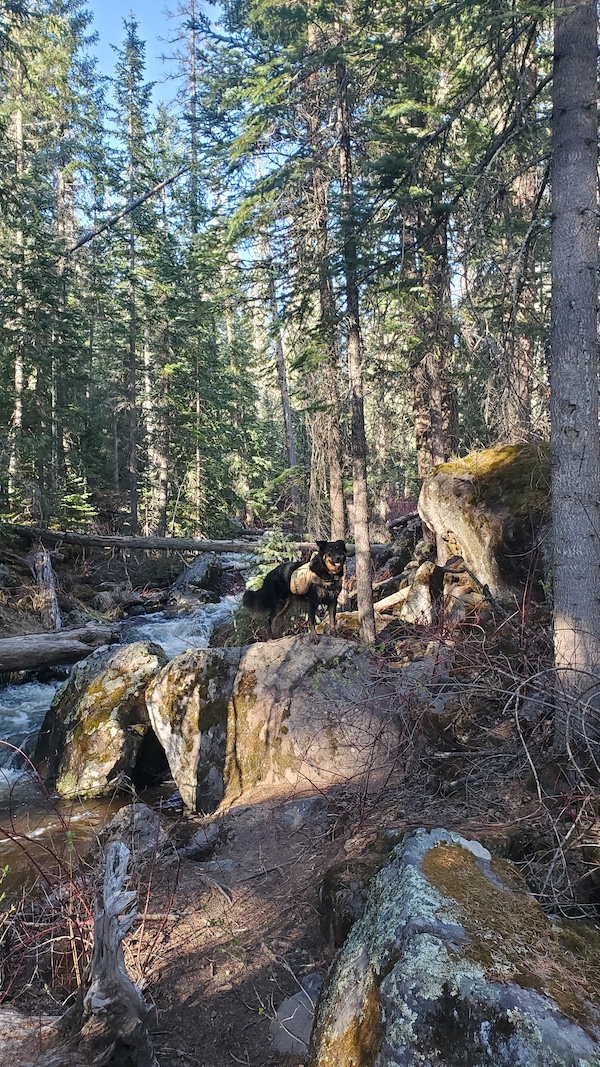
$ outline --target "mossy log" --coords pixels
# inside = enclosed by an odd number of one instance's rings
[[[23,635],[16,637],[0,639],[0,673],[73,663],[84,658],[99,646],[112,643],[116,639],[117,633],[113,627],[89,625],[85,627],[72,630]]]

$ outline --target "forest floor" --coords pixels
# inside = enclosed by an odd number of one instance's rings
[[[343,863],[350,876],[359,859],[383,853],[385,831],[399,837],[411,828],[440,826],[463,833],[517,863],[530,887],[550,910],[595,914],[596,890],[582,857],[581,840],[595,825],[595,804],[553,756],[551,709],[516,717],[514,695],[548,658],[544,626],[515,622],[449,635],[401,627],[381,638],[376,668],[393,670],[424,655],[432,640],[448,646],[459,667],[461,698],[443,723],[422,713],[407,725],[405,750],[385,781],[337,786],[320,794],[316,803],[298,804],[311,798],[265,788],[218,812],[219,842],[209,862],[158,854],[140,876],[140,918],[126,944],[126,963],[133,978],[143,978],[146,999],[152,1004],[151,1031],[160,1067],[229,1067],[234,1063],[257,1067],[299,1067],[304,1058],[274,1051],[269,1033],[277,1008],[313,974],[324,977],[335,953],[320,889],[330,867]],[[8,561],[0,557],[0,565],[9,568],[0,606],[2,635],[35,631],[33,592],[23,559]],[[50,989],[41,951],[36,945],[20,981],[13,981],[4,1006],[34,1014],[60,1011],[60,995]],[[77,559],[56,568],[72,613],[92,602],[84,586],[104,595],[119,576],[99,559]],[[173,820],[173,836],[179,838],[207,819]],[[12,970],[4,943],[5,972]],[[141,578],[135,585],[149,592]]]
[[[270,1043],[270,1025],[281,1002],[298,991],[306,977],[315,973],[324,978],[335,951],[322,923],[328,919],[319,896],[325,874],[333,865],[346,864],[350,873],[357,860],[381,852],[383,830],[401,833],[421,826],[449,828],[478,839],[505,855],[530,853],[530,860],[551,848],[548,823],[535,797],[517,778],[492,780],[467,798],[444,796],[433,787],[426,765],[419,759],[408,776],[401,770],[384,784],[361,792],[347,787],[331,789],[325,797],[328,805],[296,829],[290,826],[286,814],[291,798],[263,790],[227,812],[223,821],[224,843],[217,851],[210,870],[226,892],[206,884],[195,863],[184,860],[170,908],[174,917],[165,925],[148,974],[147,992],[155,1006],[154,1043],[161,1067],[176,1067],[184,1063],[215,1067],[230,1067],[234,1062],[259,1067],[303,1064],[303,1057],[275,1053]]]

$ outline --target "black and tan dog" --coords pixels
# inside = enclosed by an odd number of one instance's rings
[[[315,628],[317,606],[327,606],[329,614],[330,633],[335,631],[337,601],[341,591],[346,554],[346,547],[342,539],[333,542],[317,541],[317,550],[306,564],[301,561],[282,563],[267,574],[261,588],[256,591],[246,589],[242,602],[251,612],[266,614],[270,638],[278,636],[279,627],[288,609],[295,603],[303,602],[307,603],[310,637],[311,643],[317,643],[319,639]]]

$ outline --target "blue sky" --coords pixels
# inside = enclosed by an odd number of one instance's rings
[[[123,20],[133,13],[138,23],[138,34],[146,43],[146,80],[157,82],[154,93],[155,100],[171,100],[175,94],[176,86],[173,81],[164,81],[170,67],[161,62],[160,55],[171,50],[167,39],[175,33],[177,20],[168,18],[165,12],[169,9],[176,12],[178,0],[92,0],[87,0],[87,7],[93,15],[92,29],[98,33],[99,39],[94,50],[98,58],[100,71],[104,74],[113,74],[116,55],[111,45],[121,45],[124,37]]]

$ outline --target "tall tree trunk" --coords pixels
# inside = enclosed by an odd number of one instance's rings
[[[328,428],[327,433],[329,457],[328,469],[332,540],[344,539],[346,527],[345,503],[343,489],[343,451],[340,415],[340,401],[338,381],[341,363],[339,345],[336,330],[336,311],[335,300],[329,267],[328,245],[326,178],[321,168],[316,168],[313,177],[313,192],[316,214],[317,256],[319,279],[320,326],[325,339],[326,354],[325,381],[327,392],[328,414]]]
[[[297,454],[291,407],[289,396],[289,388],[278,305],[275,284],[270,242],[268,235],[264,234],[260,241],[260,250],[266,272],[267,303],[270,313],[274,352],[276,365],[278,385],[284,428],[287,461],[290,468],[297,467]],[[299,496],[297,486],[293,493],[294,514],[298,515],[299,505]],[[260,162],[258,155],[255,155],[255,172],[258,181],[261,177]]]
[[[128,367],[128,399],[129,421],[129,483],[130,533],[134,536],[138,530],[138,424],[137,401],[137,315],[135,285],[135,238],[132,231],[130,237],[129,272],[129,344]]]
[[[427,302],[421,328],[422,340],[411,369],[418,476],[421,481],[429,474],[434,466],[445,461],[458,445],[458,423],[456,395],[449,375],[453,352],[453,335],[450,296],[450,269],[448,255],[446,225],[439,220],[435,220],[431,210],[419,217],[419,228],[423,236],[422,247],[416,249],[417,267]]]
[[[136,254],[135,233],[132,216],[130,216],[129,243],[129,278],[128,282],[129,338],[128,367],[128,383],[127,387],[129,420],[129,487],[130,533],[136,536],[139,526],[139,515],[138,422],[137,399],[137,315],[135,273],[136,267]],[[128,179],[130,200],[134,200],[135,186],[135,137],[133,87],[130,85],[129,96],[128,141]]]
[[[375,635],[368,518],[367,450],[365,427],[360,324],[360,304],[357,274],[357,246],[355,232],[351,139],[351,118],[348,97],[348,77],[345,65],[339,61],[336,66],[340,175],[342,197],[343,261],[345,278],[351,422],[351,434],[357,591],[360,636],[365,643],[374,644]]]
[[[268,240],[263,240],[263,251],[267,273],[267,300],[271,316],[271,326],[273,337],[273,348],[278,374],[278,382],[285,438],[285,454],[287,458],[287,465],[293,467],[297,465],[298,459],[296,448],[296,436],[291,418],[291,405],[289,401],[289,390],[281,330],[277,295],[273,278],[273,271]]]
[[[198,141],[197,118],[197,29],[195,0],[190,0],[190,7],[189,11],[190,21],[189,53],[190,61],[189,77],[190,137],[190,221],[192,234],[198,234],[198,210],[199,206],[198,187]]]
[[[590,702],[598,707],[598,673],[600,662],[600,452],[598,435],[597,286],[598,252],[597,220],[597,24],[595,0],[556,0],[554,46],[552,199],[551,420],[554,612],[554,645],[558,684],[568,695],[561,708],[571,708],[571,726],[578,741],[585,728],[598,736],[598,727],[584,721],[585,709],[575,715],[575,696],[597,689]],[[565,742],[566,717],[558,712],[558,744]]]
[[[14,356],[13,385],[14,390],[12,416],[9,434],[8,479],[8,501],[10,506],[15,503],[18,486],[20,462],[20,455],[23,420],[24,367],[23,358],[23,331],[20,324],[17,329],[17,337]],[[13,124],[15,152],[15,170],[17,181],[20,185],[24,170],[23,116],[21,108],[17,107],[13,116]],[[16,285],[17,299],[16,312],[19,319],[23,319],[23,281],[24,253],[23,232],[20,223],[15,234],[15,241],[17,249],[17,270]],[[22,66],[17,60],[17,91],[20,92],[22,83]]]
[[[336,302],[331,278],[328,215],[328,196],[330,181],[325,169],[324,123],[328,124],[328,84],[316,70],[307,80],[306,103],[308,135],[314,161],[311,190],[314,216],[314,250],[319,286],[319,324],[325,347],[325,381],[328,424],[326,429],[328,446],[328,477],[330,512],[330,540],[344,539],[346,531],[346,513],[343,488],[343,442],[341,424],[341,408],[338,382],[341,368],[341,355],[337,327]],[[308,27],[308,43],[311,53],[319,48],[318,32],[315,23],[311,21]]]

